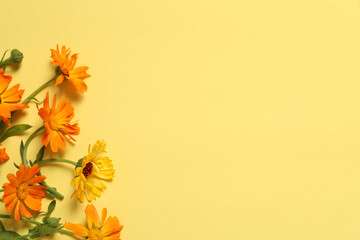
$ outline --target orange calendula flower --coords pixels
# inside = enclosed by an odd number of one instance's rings
[[[5,204],[6,209],[9,213],[14,215],[14,221],[19,222],[21,216],[28,218],[32,217],[34,213],[41,211],[41,201],[47,194],[43,191],[47,189],[45,186],[39,185],[33,185],[44,181],[46,177],[42,175],[38,176],[36,175],[40,172],[40,168],[36,165],[29,167],[25,168],[23,164],[21,164],[19,169],[16,174],[16,176],[12,174],[8,174],[7,179],[11,182],[3,184],[4,194],[2,199]]]
[[[120,240],[120,233],[123,227],[119,222],[118,217],[109,217],[106,221],[107,214],[107,210],[105,207],[102,211],[101,220],[98,213],[94,206],[91,204],[86,207],[85,211],[87,222],[87,227],[81,224],[65,223],[65,228],[73,232],[77,236],[86,237],[90,240]]]
[[[57,44],[57,49],[50,49],[51,53],[51,57],[53,60],[51,63],[59,66],[61,73],[56,79],[55,86],[61,84],[66,78],[78,92],[83,93],[87,91],[87,85],[83,80],[91,76],[85,72],[88,70],[88,66],[83,66],[74,68],[76,63],[78,54],[74,54],[70,56],[71,52],[69,48],[68,49],[63,45],[60,52],[59,47]]]
[[[74,174],[74,178],[71,183],[71,185],[75,186],[75,190],[72,196],[76,196],[74,198],[84,203],[85,197],[90,202],[100,196],[102,192],[106,187],[102,180],[109,180],[113,178],[115,170],[114,170],[111,159],[104,155],[107,152],[105,151],[106,143],[102,140],[98,140],[93,146],[89,145],[88,155],[83,158],[81,166],[76,168]]]
[[[66,143],[65,140],[71,140],[76,141],[71,135],[78,135],[80,131],[77,123],[70,123],[74,116],[74,109],[72,105],[64,98],[56,105],[56,94],[55,94],[52,107],[50,109],[49,100],[49,93],[47,93],[43,106],[38,112],[39,116],[43,119],[46,132],[42,137],[42,141],[43,145],[48,146],[49,142],[53,152],[57,152],[59,147],[62,149],[66,147]]]
[[[1,67],[0,70],[0,117],[8,126],[12,126],[8,118],[11,118],[11,112],[22,109],[24,109],[30,107],[26,104],[18,104],[21,100],[24,90],[19,90],[19,88],[20,84],[18,84],[8,89],[7,89],[12,79],[13,78],[9,75],[4,75],[4,71]]]
[[[9,160],[9,156],[8,155],[6,152],[6,148],[2,148],[1,150],[0,148],[0,163],[1,163],[5,162]],[[1,143],[0,146],[2,145]]]

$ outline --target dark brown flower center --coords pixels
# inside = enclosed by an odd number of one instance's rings
[[[83,173],[85,177],[87,177],[92,173],[93,167],[92,163],[90,162],[89,161],[83,169],[82,173]]]
[[[65,70],[62,70],[64,76],[67,78],[69,77],[69,73],[68,69],[63,69]]]

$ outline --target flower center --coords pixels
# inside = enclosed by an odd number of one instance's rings
[[[21,183],[17,188],[16,195],[17,193],[17,198],[20,200],[24,200],[26,197],[28,193],[28,185],[25,183]]]
[[[103,234],[100,228],[93,228],[89,231],[88,240],[103,240]]]
[[[93,166],[91,162],[88,162],[84,168],[83,169],[82,173],[83,173],[85,177],[87,177],[91,174],[93,170]]]
[[[57,121],[56,117],[54,113],[51,113],[49,117],[49,124],[51,128],[51,129],[56,130],[60,129],[59,128],[59,125]]]
[[[63,69],[62,71],[63,75],[67,78],[69,77],[69,73],[68,69]]]

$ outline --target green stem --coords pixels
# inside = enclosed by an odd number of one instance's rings
[[[68,163],[73,165],[75,166],[78,164],[75,162],[70,160],[64,159],[56,158],[54,159],[47,159],[37,162],[36,164],[40,165],[39,166],[47,163],[58,162]]]
[[[4,192],[4,189],[0,189],[0,192]]]
[[[27,222],[31,223],[38,226],[44,225],[43,224],[35,220],[30,219],[28,218],[20,217],[21,220]],[[58,232],[61,233],[66,234],[72,236],[76,238],[78,238],[78,236],[74,235],[75,234],[71,231],[70,231],[63,229],[58,229]],[[0,218],[13,219],[14,219],[14,217],[10,215],[0,214]],[[24,236],[30,236],[30,234],[26,235]]]
[[[60,193],[54,188],[50,186],[44,181],[40,183],[38,184],[40,184],[46,187],[47,187],[47,191],[48,191],[58,198],[59,199],[61,200],[64,199],[64,195],[63,195]]]
[[[22,217],[20,217],[21,220],[27,222],[34,224],[38,226],[42,225],[43,224],[39,222],[34,220]],[[0,214],[0,218],[14,219],[14,216],[2,214]]]
[[[27,150],[28,146],[33,138],[35,137],[37,133],[44,129],[44,126],[42,126],[39,128],[31,134],[25,143],[23,151],[22,158],[25,168],[27,167]]]
[[[74,236],[73,232],[71,231],[66,230],[64,229],[60,229],[59,232],[70,235]]]
[[[5,70],[6,66],[10,65],[12,62],[12,61],[11,57],[10,57],[6,59],[0,63],[0,68],[4,68],[2,69]]]
[[[56,74],[54,77],[42,85],[32,93],[24,100],[21,102],[24,104],[28,103],[32,98],[33,98],[41,91],[45,88],[51,83],[57,79],[58,75]]]

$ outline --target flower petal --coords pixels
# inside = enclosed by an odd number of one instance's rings
[[[66,223],[65,222],[64,227],[67,229],[71,231],[77,236],[85,237],[88,236],[89,230],[84,226],[80,224]]]
[[[37,199],[31,196],[32,195],[27,195],[25,199],[24,198],[24,203],[25,203],[27,207],[36,212],[40,211],[41,209],[41,199]]]

